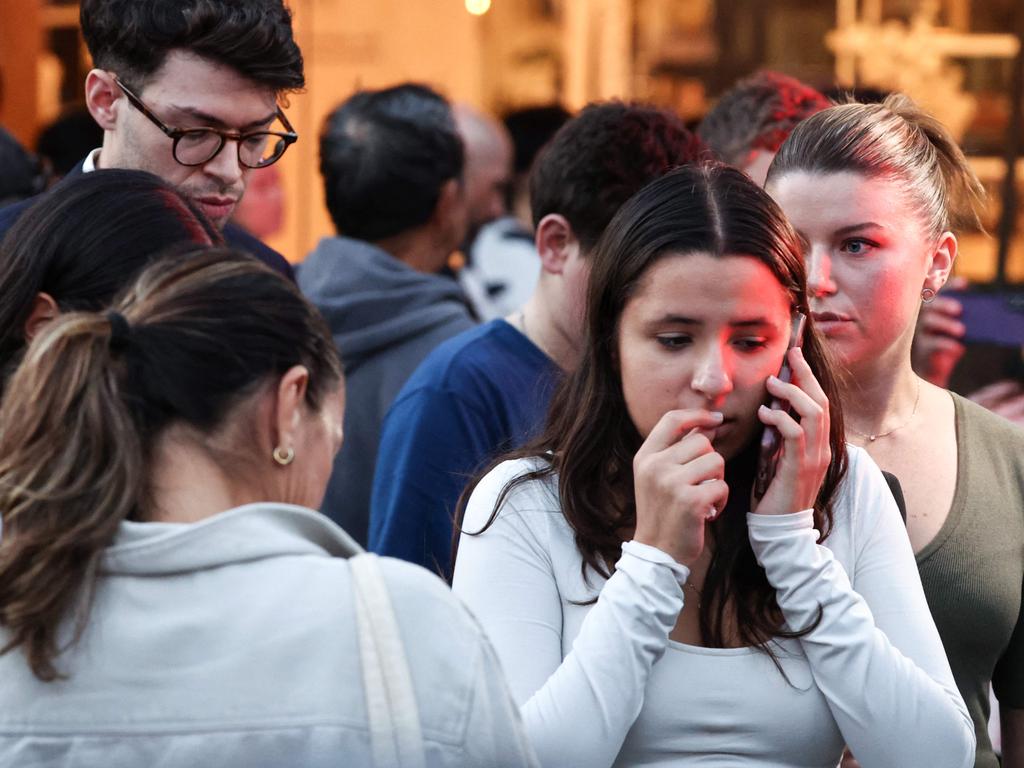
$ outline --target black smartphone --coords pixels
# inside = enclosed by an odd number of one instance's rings
[[[762,434],[758,463],[753,492],[755,499],[760,500],[766,492],[775,474],[782,446],[781,436],[774,427],[765,427]],[[800,347],[806,322],[806,316],[798,311],[793,317],[789,342],[785,356],[777,378],[788,383],[791,379],[791,371],[788,359],[788,352],[795,347]],[[767,406],[772,409],[780,409],[784,403],[776,398],[768,398]]]
[[[944,290],[941,296],[948,296],[960,302],[963,309],[960,319],[966,328],[963,339],[965,353],[956,366],[947,385],[951,390],[966,395],[997,381],[1008,380],[1024,383],[1024,285],[1017,284],[1006,288],[996,289],[980,286],[961,291]]]
[[[1024,347],[1024,285],[1006,290],[994,290],[982,288],[976,288],[960,291],[943,291],[941,295],[953,298],[960,302],[963,310],[960,320],[965,326],[964,342],[988,344],[1019,348]]]

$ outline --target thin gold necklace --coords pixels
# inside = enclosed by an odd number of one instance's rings
[[[917,393],[912,412],[908,418],[903,423],[892,429],[886,432],[877,434],[866,434],[855,429],[851,426],[847,426],[848,430],[856,435],[866,439],[870,444],[881,438],[888,436],[905,427],[912,421],[916,413],[919,403],[921,391],[921,386],[920,379],[918,379]]]

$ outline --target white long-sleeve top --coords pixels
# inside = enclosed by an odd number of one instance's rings
[[[453,588],[482,623],[498,653],[542,765],[553,768],[619,766],[835,766],[846,743],[864,768],[964,767],[973,765],[975,740],[972,723],[954,681],[923,593],[912,552],[897,508],[878,468],[863,450],[849,446],[849,470],[834,507],[835,525],[826,541],[818,545],[811,510],[781,516],[747,515],[751,541],[790,628],[808,627],[823,609],[817,628],[797,640],[778,639],[771,643],[785,676],[765,653],[754,648],[716,649],[682,644],[668,639],[685,601],[680,582],[687,572],[658,550],[625,546],[614,574],[606,580],[589,569],[585,580],[572,530],[561,513],[555,477],[520,484],[510,493],[492,525],[482,535],[461,535]],[[463,531],[483,529],[508,481],[540,466],[539,459],[505,462],[485,477],[470,498]]]

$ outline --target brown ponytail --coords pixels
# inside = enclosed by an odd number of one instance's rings
[[[906,95],[896,93],[886,98],[882,105],[900,117],[923,134],[935,151],[938,170],[941,175],[947,220],[945,229],[963,229],[982,230],[980,215],[986,196],[984,188],[960,147],[943,124],[922,109]]]
[[[81,313],[61,318],[32,346],[25,362],[16,372],[0,412],[4,448],[0,457],[0,507],[3,511],[3,537],[0,541],[0,622],[11,634],[3,652],[23,645],[33,673],[42,680],[54,680],[58,675],[52,660],[59,653],[58,632],[61,617],[75,616],[74,640],[81,634],[101,553],[111,541],[121,521],[132,516],[140,503],[144,476],[140,440],[120,393],[110,347],[111,323],[105,316]]]
[[[893,93],[880,104],[845,103],[831,107],[802,121],[782,146],[769,170],[768,183],[789,172],[835,173],[853,170],[869,177],[892,178],[898,180],[919,213],[929,233],[935,237],[948,230],[981,229],[980,213],[985,201],[984,189],[954,138],[940,122],[922,110],[908,96]]]

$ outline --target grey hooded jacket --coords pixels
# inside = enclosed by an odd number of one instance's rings
[[[421,361],[441,342],[476,325],[459,284],[444,276],[419,273],[372,244],[344,237],[324,238],[297,270],[299,288],[324,314],[343,359],[346,381],[346,400],[343,443],[321,509],[362,545],[366,545],[371,492],[382,421],[399,390]]]
[[[82,639],[57,659],[66,679],[45,683],[34,678],[20,649],[0,656],[0,765],[4,768],[195,768],[372,767],[370,742],[348,556],[359,548],[324,516],[300,507],[267,503],[243,506],[193,524],[124,522],[104,555],[94,602]],[[497,660],[481,629],[444,583],[421,568],[385,557],[380,563],[404,643],[424,737],[427,767],[535,765]]]

